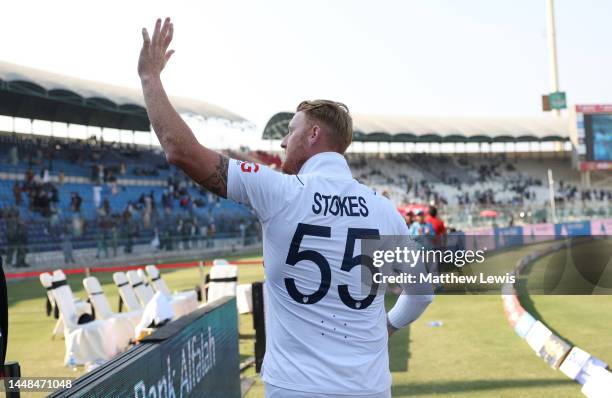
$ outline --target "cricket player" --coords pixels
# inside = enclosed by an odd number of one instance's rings
[[[289,126],[289,132],[280,145],[286,151],[281,173],[262,165],[230,159],[200,144],[170,103],[159,76],[174,50],[168,50],[173,36],[173,23],[157,20],[152,36],[144,29],[138,68],[149,118],[170,163],[180,168],[195,181],[217,195],[251,206],[260,220],[263,230],[266,297],[266,350],[262,375],[267,397],[337,397],[386,398],[391,396],[391,378],[387,348],[388,336],[418,318],[432,299],[431,295],[402,295],[389,313],[385,313],[383,294],[360,294],[361,272],[368,261],[361,256],[361,239],[389,235],[408,235],[406,224],[391,202],[355,181],[343,155],[352,140],[352,121],[346,106],[336,102],[322,100],[301,102]]]

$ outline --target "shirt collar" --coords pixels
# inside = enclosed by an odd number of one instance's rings
[[[352,178],[352,174],[344,156],[336,152],[322,152],[313,156],[306,161],[301,168],[298,175],[307,174],[321,175],[339,177],[345,177]]]

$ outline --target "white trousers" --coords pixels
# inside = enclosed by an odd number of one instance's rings
[[[389,389],[380,393],[364,395],[348,395],[326,394],[296,391],[282,388],[266,383],[264,383],[265,393],[265,398],[391,398],[391,390]]]

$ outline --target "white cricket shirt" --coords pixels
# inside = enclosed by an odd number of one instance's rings
[[[386,319],[383,294],[368,296],[361,292],[360,237],[378,235],[408,235],[405,223],[390,201],[353,179],[344,156],[334,152],[316,154],[306,162],[297,175],[286,175],[264,166],[232,159],[229,164],[227,198],[252,206],[262,225],[266,289],[265,301],[266,343],[262,380],[268,384],[292,390],[353,396],[378,393],[389,389],[391,381],[388,361]]]

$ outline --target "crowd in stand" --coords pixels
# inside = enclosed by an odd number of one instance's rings
[[[25,203],[21,202],[21,212],[19,204],[0,208],[0,221],[6,228],[6,248],[7,264],[22,267],[26,266],[25,257],[28,251],[28,221],[30,212],[40,212],[42,219],[38,225],[44,227],[46,236],[59,238],[66,263],[74,263],[73,248],[72,242],[77,238],[86,236],[89,228],[95,233],[96,248],[96,258],[116,257],[118,253],[131,254],[136,240],[140,237],[153,236],[153,245],[160,250],[187,249],[205,244],[210,246],[213,239],[219,234],[239,234],[243,237],[257,233],[258,229],[253,217],[236,218],[224,215],[213,217],[209,207],[207,215],[196,211],[197,208],[218,201],[217,197],[202,190],[194,198],[181,183],[177,186],[170,185],[156,200],[153,190],[148,194],[142,194],[134,200],[129,200],[124,209],[112,209],[108,198],[104,199],[94,215],[85,215],[81,209],[82,199],[76,191],[71,194],[70,210],[64,217],[60,217],[59,213],[41,210],[49,208],[48,203],[44,205],[36,201],[30,201],[30,208],[24,208]]]
[[[26,256],[28,252],[28,226],[26,220],[20,217],[19,211],[14,207],[9,208],[0,209],[0,219],[5,223],[6,241],[7,243],[3,253],[9,261],[6,262],[7,265],[14,265],[17,267],[27,267]]]
[[[548,203],[548,192],[541,172],[537,175],[517,169],[517,159],[509,160],[503,154],[485,157],[450,156],[425,154],[390,154],[380,157],[374,161],[369,161],[366,155],[350,155],[349,161],[357,179],[368,185],[376,186],[382,190],[395,191],[394,201],[406,203],[435,203],[441,205],[472,205],[485,206],[508,205],[519,206]],[[570,203],[576,201],[597,201],[610,200],[612,196],[612,189],[580,189],[577,184],[564,183],[561,178],[555,188],[557,202]],[[571,172],[571,166],[568,160],[564,172]],[[540,166],[539,171],[546,170],[546,166]]]
[[[566,201],[578,200],[587,201],[595,200],[596,201],[612,201],[612,190],[600,189],[579,189],[576,184],[567,184],[562,179],[559,183],[560,187],[556,192],[557,200]]]
[[[25,255],[32,244],[27,227],[34,220],[42,225],[47,236],[63,249],[66,262],[74,262],[73,244],[84,237],[95,236],[96,256],[102,258],[131,253],[134,245],[146,238],[159,250],[187,249],[209,244],[219,234],[252,235],[259,230],[252,216],[212,213],[219,204],[219,198],[204,190],[168,164],[160,150],[146,150],[130,145],[103,142],[96,139],[78,140],[28,138],[0,135],[1,162],[22,168],[23,178],[12,182],[12,204],[0,203],[0,226],[6,233],[8,264],[25,266]],[[443,208],[448,205],[478,206],[509,205],[517,206],[542,201],[541,195],[545,184],[540,174],[521,172],[515,160],[509,160],[503,155],[485,157],[451,156],[424,154],[393,154],[379,155],[349,154],[348,159],[356,179],[386,193],[395,203],[434,203]],[[575,201],[608,201],[612,199],[612,189],[581,189],[574,181],[566,182],[561,178],[557,184],[556,200],[564,203]],[[139,192],[114,209],[109,199],[125,188],[117,180],[131,177],[157,177],[158,187],[147,193]],[[93,212],[83,210],[83,199],[78,192],[70,192],[69,209],[61,209],[61,196],[67,194],[62,185],[75,172],[85,171],[80,182],[89,181],[93,190]],[[279,155],[242,148],[238,151],[228,151],[229,157],[263,163],[279,169],[281,161]],[[72,166],[68,174],[63,172]]]
[[[146,242],[161,250],[187,249],[201,245],[210,245],[213,239],[219,236],[230,235],[246,237],[256,233],[258,229],[252,217],[215,209],[219,204],[219,199],[195,184],[179,171],[173,171],[158,152],[90,140],[74,141],[47,139],[16,139],[7,135],[0,137],[0,149],[5,149],[0,156],[0,161],[24,168],[23,177],[12,182],[12,201],[8,203],[6,193],[2,195],[5,199],[0,201],[0,231],[5,231],[3,252],[9,265],[20,267],[28,266],[25,260],[28,251],[37,250],[31,236],[35,228],[43,230],[47,246],[62,248],[66,263],[75,263],[73,252],[78,241],[95,239],[96,257],[103,258],[132,253],[134,244]],[[69,208],[62,208],[60,199],[69,193],[62,187],[67,177],[62,170],[54,170],[59,163],[77,165],[77,171],[90,166],[89,182],[93,193],[93,211],[85,210],[80,192],[70,192]],[[117,176],[158,176],[167,174],[166,187],[160,178],[158,187],[147,193],[141,193],[113,209],[109,199],[122,190],[128,194],[131,188],[118,185]],[[148,162],[136,163],[132,160],[146,158]],[[157,165],[150,159],[161,161]],[[134,166],[128,171],[127,166]]]

